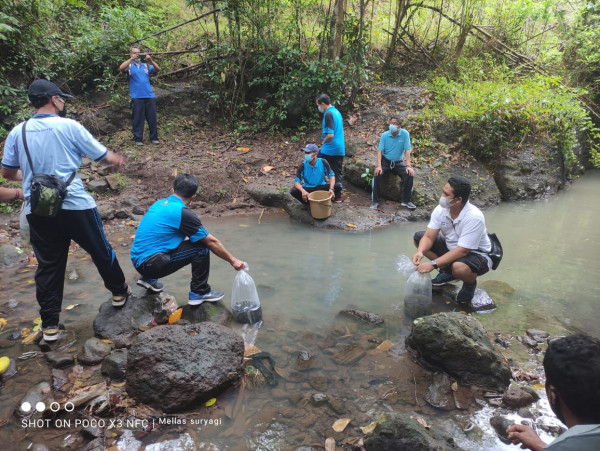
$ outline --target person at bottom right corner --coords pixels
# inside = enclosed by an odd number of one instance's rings
[[[595,451],[600,450],[600,373],[600,339],[586,335],[578,334],[556,339],[550,342],[544,357],[543,364],[546,377],[545,389],[550,406],[557,417],[569,429],[549,444],[541,440],[531,426],[516,424],[509,427],[506,432],[512,443],[523,449],[553,451]]]
[[[449,178],[443,189],[439,204],[432,213],[426,231],[417,232],[414,236],[414,242],[417,250],[412,259],[420,273],[428,273],[436,269],[440,271],[432,281],[432,286],[440,286],[460,280],[464,283],[455,300],[460,304],[469,304],[473,299],[477,285],[477,277],[487,273],[493,264],[488,254],[492,247],[486,228],[484,214],[468,201],[471,190],[471,184],[467,178],[460,176],[454,176]],[[421,262],[424,256],[431,261]]]

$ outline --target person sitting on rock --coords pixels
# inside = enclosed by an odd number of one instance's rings
[[[600,369],[600,339],[580,334],[557,339],[550,342],[543,361],[546,378],[545,388],[550,407],[560,421],[570,428],[547,446],[530,426],[519,424],[512,425],[506,431],[509,438],[515,445],[521,445],[521,449],[556,451],[587,451],[600,450]]]
[[[372,198],[371,209],[377,209],[379,205],[380,190],[382,178],[386,172],[391,171],[400,177],[402,182],[402,200],[401,205],[413,211],[416,207],[412,202],[412,197],[414,170],[411,166],[410,153],[411,155],[411,142],[409,132],[401,127],[402,123],[398,116],[393,116],[390,121],[389,130],[383,133],[380,139],[377,154],[377,165],[373,173],[372,186]]]
[[[328,191],[334,198],[340,197],[342,188],[340,184],[336,182],[335,176],[327,160],[317,157],[319,150],[316,144],[309,144],[301,150],[304,152],[304,160],[298,167],[293,187],[289,191],[291,195],[299,201],[306,205],[308,204],[309,193],[315,191]],[[326,177],[329,179],[327,182]]]
[[[439,204],[433,211],[426,231],[415,232],[414,241],[417,250],[412,259],[420,273],[427,273],[439,268],[439,273],[432,281],[432,286],[439,286],[459,280],[463,280],[463,285],[457,296],[457,302],[463,304],[470,303],[474,296],[477,283],[477,277],[488,272],[493,264],[488,254],[491,250],[491,242],[488,236],[483,213],[468,201],[471,190],[471,184],[467,178],[460,176],[452,176],[443,188]],[[420,263],[425,255],[430,262]]]
[[[198,189],[198,180],[192,174],[181,174],[176,177],[170,196],[154,203],[140,222],[130,253],[132,262],[137,271],[141,274],[141,278],[137,281],[138,285],[150,291],[157,293],[162,291],[164,285],[157,280],[173,273],[191,263],[192,273],[189,296],[189,305],[199,305],[205,302],[216,302],[224,298],[224,292],[212,290],[208,283],[211,251],[222,259],[230,263],[235,270],[242,270],[245,266],[244,262],[233,256],[220,241],[206,230],[198,217],[189,207]]]

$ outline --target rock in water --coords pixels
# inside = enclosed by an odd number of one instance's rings
[[[370,324],[379,324],[384,322],[384,319],[378,315],[373,313],[354,309],[348,309],[338,312],[341,314],[351,316],[360,320],[366,322]]]
[[[497,390],[504,390],[509,384],[511,376],[511,370],[501,354],[495,348],[489,339],[482,325],[475,318],[451,311],[450,313],[440,313],[416,319],[413,323],[413,328],[407,339],[407,344],[410,349],[417,352],[419,357],[428,364],[440,369],[457,378],[466,385],[474,385]]]
[[[244,343],[241,337],[232,330],[217,324],[207,322],[198,324],[158,326],[140,334],[128,352],[127,365],[127,392],[139,401],[162,409],[167,412],[182,411],[210,398],[215,397],[239,378],[243,372]]]

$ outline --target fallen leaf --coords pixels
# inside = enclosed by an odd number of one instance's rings
[[[351,419],[349,418],[340,418],[333,423],[332,427],[334,431],[339,432],[343,432],[344,430],[351,421]]]
[[[347,227],[352,228],[356,228],[358,227],[354,224],[346,224]]]
[[[241,152],[246,152],[250,151],[250,148],[248,147],[238,147],[237,150]]]
[[[71,310],[76,307],[82,304],[71,304],[64,309],[69,310]]]
[[[376,426],[376,422],[372,422],[366,426],[362,427],[360,427],[361,431],[366,435],[372,433]]]
[[[29,264],[32,265],[38,265],[38,261],[37,258],[33,257],[29,257]]]
[[[22,332],[22,337],[24,338],[28,336],[32,331],[33,330],[28,328],[24,328],[20,331]],[[40,326],[38,325],[34,327],[33,331],[36,331],[40,329]]]
[[[33,320],[33,324],[36,324],[37,325],[42,323],[41,317],[38,317]]]
[[[248,178],[244,177],[241,179],[246,183],[248,183]]]
[[[148,161],[152,159],[152,156],[147,156],[146,159],[146,161]]]
[[[386,339],[374,349],[369,353],[372,355],[379,354],[387,351],[392,348],[394,344],[389,340]]]
[[[427,429],[430,429],[431,427],[423,418],[419,417],[416,418],[417,422]]]
[[[184,308],[180,307],[172,313],[169,317],[168,323],[171,324],[173,324],[181,319],[181,317],[183,309]]]
[[[336,446],[335,441],[335,439],[331,437],[330,437],[326,439],[325,444],[325,450],[328,451],[335,451]]]
[[[7,324],[7,323],[6,319],[2,318],[0,318],[0,330],[2,330]]]
[[[206,407],[209,407],[215,404],[217,400],[216,398],[212,398],[208,400],[205,404]]]
[[[285,372],[286,371],[277,367],[274,368],[275,373],[279,375],[281,377],[285,379],[287,377],[287,373]]]
[[[176,167],[173,171],[173,172],[172,176],[175,177],[177,177],[178,173],[178,169]]]
[[[451,303],[451,301],[447,300],[446,303],[447,305]]]
[[[264,172],[268,172],[272,170],[273,168],[274,170],[274,166],[265,166],[262,168]]]
[[[453,382],[455,383],[452,383],[451,387],[454,392],[456,392],[458,390],[458,386],[457,382]]]
[[[533,384],[532,387],[534,390],[543,390],[545,389],[545,385],[543,384]]]
[[[244,343],[245,350],[244,351],[244,357],[248,357],[255,354],[262,352],[259,348],[252,344],[246,343]]]
[[[113,341],[108,339],[101,339],[101,341],[106,343],[109,344],[113,344]]]
[[[119,382],[117,383],[111,382],[111,386],[116,387],[121,387],[125,386],[126,382]]]

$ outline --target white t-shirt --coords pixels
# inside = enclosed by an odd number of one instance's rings
[[[444,239],[449,250],[451,250],[457,247],[462,247],[485,256],[488,261],[488,267],[491,267],[491,260],[487,255],[491,250],[491,243],[486,230],[484,214],[477,208],[468,201],[465,205],[457,218],[453,220],[450,215],[450,210],[442,207],[438,205],[433,211],[427,228],[440,231],[441,237]]]

